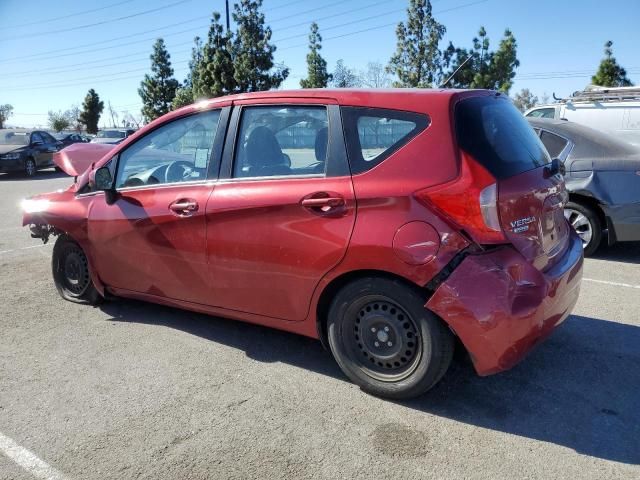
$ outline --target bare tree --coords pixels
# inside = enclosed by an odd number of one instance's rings
[[[362,84],[369,88],[388,88],[392,85],[391,79],[383,64],[378,61],[372,61],[367,63],[366,70],[362,71],[360,75]]]

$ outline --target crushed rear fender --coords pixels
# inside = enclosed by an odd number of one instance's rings
[[[561,259],[549,270],[542,272],[533,267],[521,254],[508,245],[486,253],[468,255],[446,280],[440,285],[425,306],[441,317],[460,339],[468,351],[478,374],[487,375],[509,369],[519,361],[541,340],[548,336],[569,314],[577,301],[582,274],[583,256],[581,241],[572,231],[569,247]]]

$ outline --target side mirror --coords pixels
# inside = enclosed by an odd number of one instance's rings
[[[101,167],[96,171],[94,176],[95,186],[96,190],[100,190],[105,192],[105,199],[107,204],[110,205],[115,202],[117,193],[113,186],[113,180],[110,169],[107,167]]]

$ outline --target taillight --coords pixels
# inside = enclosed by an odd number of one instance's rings
[[[497,188],[496,179],[483,167],[465,152],[461,152],[461,169],[460,176],[453,181],[446,184],[421,190],[415,193],[417,199],[428,203],[439,210],[461,228],[469,233],[475,241],[481,244],[490,244],[503,243],[507,241],[500,224],[497,202]]]

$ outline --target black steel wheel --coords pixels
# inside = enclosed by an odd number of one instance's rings
[[[422,353],[421,344],[419,340],[420,334],[414,319],[401,307],[393,301],[384,296],[366,296],[351,304],[346,313],[345,321],[348,326],[352,326],[353,334],[352,339],[345,335],[343,341],[345,349],[349,354],[353,361],[360,363],[364,371],[373,378],[385,381],[404,379],[414,371]]]
[[[421,291],[397,280],[382,278],[366,278],[349,283],[339,291],[331,305],[327,321],[328,341],[335,359],[346,375],[364,390],[379,396],[397,399],[410,398],[424,393],[436,384],[445,373],[451,361],[454,346],[453,337],[447,326],[438,318],[424,307],[425,299]]]
[[[92,283],[89,263],[85,253],[79,245],[69,237],[65,235],[61,235],[57,240],[54,249],[52,259],[52,272],[57,290],[64,299],[78,303],[82,303],[97,304],[102,298],[97,291]]]

